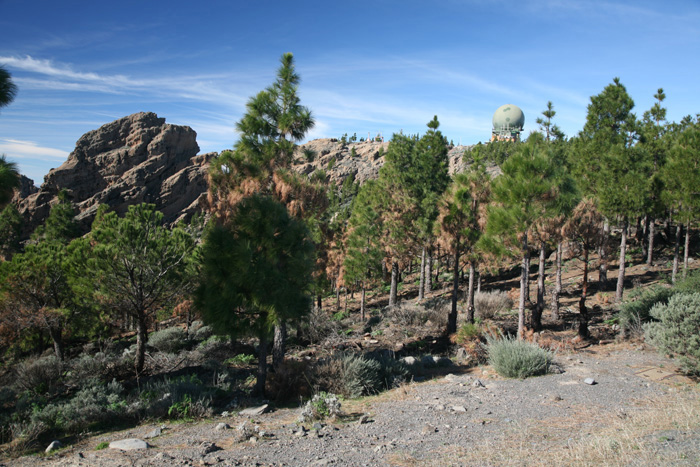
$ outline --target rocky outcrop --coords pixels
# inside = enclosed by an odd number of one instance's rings
[[[19,208],[25,219],[23,237],[27,238],[33,230],[44,222],[60,190],[65,189],[78,210],[77,218],[83,233],[88,231],[100,204],[107,204],[120,215],[124,215],[130,205],[146,202],[155,204],[157,209],[163,212],[166,224],[173,224],[204,208],[207,189],[206,175],[209,162],[217,153],[197,155],[199,148],[196,141],[196,133],[189,127],[169,124],[155,114],[146,112],[134,114],[107,124],[82,136],[64,164],[50,171],[39,190],[24,176],[20,191]],[[384,154],[390,146],[388,142],[369,141],[344,143],[336,139],[318,139],[299,146],[294,155],[293,169],[300,173],[308,175],[319,169],[325,170],[331,183],[340,185],[346,177],[353,176],[358,183],[377,178],[385,160]],[[461,158],[469,146],[454,146],[448,153],[450,174],[463,171],[466,166]]]
[[[295,152],[294,169],[303,174],[310,174],[319,169],[326,171],[332,183],[339,184],[348,176],[354,175],[356,181],[363,184],[366,180],[378,178],[379,170],[384,164],[385,159],[383,154],[387,151],[389,143],[370,141],[343,143],[336,139],[318,139],[299,146]],[[450,174],[464,171],[467,165],[461,160],[465,150],[469,150],[472,146],[453,146],[448,153],[448,169]]]
[[[214,153],[200,155],[195,132],[190,127],[168,124],[154,113],[147,112],[130,115],[105,125],[82,136],[65,163],[49,172],[38,192],[29,195],[20,201],[19,208],[25,219],[25,236],[43,223],[60,190],[65,189],[78,210],[77,219],[83,232],[88,232],[99,204],[107,204],[120,215],[126,212],[129,205],[145,202],[152,203],[164,214],[165,222],[171,224],[189,216],[197,209],[207,190],[206,173],[209,161]]]
[[[39,191],[39,190],[34,184],[33,180],[23,175],[20,175],[20,181],[19,188],[16,189],[13,199],[13,202],[17,203],[20,200],[26,198],[31,195]]]

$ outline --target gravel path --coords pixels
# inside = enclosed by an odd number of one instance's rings
[[[619,420],[643,411],[679,391],[698,391],[697,385],[672,372],[673,363],[650,351],[605,346],[573,354],[558,356],[556,360],[561,372],[524,380],[506,380],[495,375],[488,367],[466,370],[456,366],[451,368],[452,373],[423,383],[409,384],[382,395],[344,404],[343,409],[351,414],[342,422],[323,424],[320,430],[300,431],[296,424],[299,409],[282,409],[248,419],[250,429],[257,425],[267,435],[240,443],[237,428],[247,419],[241,416],[220,417],[195,424],[169,424],[160,436],[147,440],[152,447],[147,450],[121,452],[112,449],[94,450],[100,442],[129,438],[142,438],[156,426],[143,426],[121,432],[105,434],[84,440],[51,456],[20,458],[7,465],[144,466],[195,465],[351,465],[552,465],[541,456],[552,448],[564,449]],[[660,431],[652,436],[656,458],[670,460],[656,464],[645,459],[634,463],[640,465],[700,465],[700,421],[689,431],[680,429]],[[478,450],[492,450],[485,460],[480,461]],[[589,464],[572,458],[557,463]],[[215,429],[222,422],[231,425],[231,429]],[[518,454],[518,459],[510,458],[506,451]],[[586,378],[594,378],[595,384],[585,384]],[[505,449],[502,458],[497,451]]]

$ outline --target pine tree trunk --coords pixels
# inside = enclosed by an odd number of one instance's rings
[[[623,220],[620,247],[620,256],[619,261],[620,261],[618,273],[618,278],[616,292],[616,302],[621,302],[622,300],[624,288],[625,270],[626,265],[625,263],[626,251],[626,247],[628,228],[628,220],[626,216]]]
[[[336,286],[335,290],[336,294],[336,312],[339,312],[340,310],[340,286],[339,286],[336,281]]]
[[[60,361],[64,361],[64,347],[62,339],[62,326],[63,325],[59,324],[54,326],[48,326],[49,335],[52,340],[55,354],[57,359]]]
[[[679,258],[680,244],[682,232],[682,224],[679,222],[677,225],[675,238],[674,251],[674,256],[672,274],[672,283],[675,284],[678,271],[679,263]]]
[[[426,258],[425,272],[424,293],[424,299],[429,294],[432,289],[432,262],[433,264],[432,250],[428,249],[426,253],[427,257]]]
[[[607,217],[604,222],[600,248],[599,253],[600,262],[599,269],[599,290],[605,290],[607,286],[607,274],[608,268],[607,249],[607,245],[610,232],[610,226]]]
[[[562,243],[560,240],[557,245],[556,258],[556,274],[555,285],[554,289],[552,293],[552,317],[554,321],[559,321],[560,317],[559,310],[559,299],[562,289]]]
[[[360,309],[361,315],[361,319],[364,323],[365,319],[365,305],[366,293],[366,289],[364,281],[362,282],[361,299]]]
[[[137,375],[143,371],[145,360],[145,354],[147,339],[148,338],[147,331],[146,319],[144,314],[140,313],[137,319],[137,346],[135,366],[136,371]]]
[[[453,285],[451,305],[451,310],[448,318],[447,333],[450,334],[457,332],[457,306],[459,290],[459,248],[456,247],[454,257],[454,268]]]
[[[419,301],[423,300],[424,296],[425,269],[426,254],[426,250],[424,246],[421,254],[420,273],[420,277],[418,295],[418,299]]]
[[[685,279],[687,276],[689,257],[690,235],[690,221],[687,221],[686,226],[685,240],[684,251],[684,259],[683,278]]]
[[[322,309],[322,295],[319,293],[316,298],[317,298],[317,307],[320,312]]]
[[[482,280],[482,276],[480,271],[478,271],[478,275],[477,286],[476,294],[481,293]]]
[[[537,292],[537,300],[535,308],[533,309],[532,324],[534,331],[538,331],[542,328],[541,321],[544,308],[545,280],[545,262],[546,246],[543,241],[540,248],[538,269]]]
[[[272,355],[273,361],[272,363],[275,370],[279,368],[284,361],[286,351],[287,329],[287,323],[283,321],[275,326]]]
[[[589,336],[588,325],[588,313],[586,303],[588,287],[589,254],[588,249],[584,249],[584,254],[583,267],[584,265],[583,276],[582,291],[579,303],[579,307],[580,317],[578,331],[578,336],[583,339],[587,338]]]
[[[474,288],[476,272],[473,262],[470,262],[469,269],[468,291],[467,294],[467,319],[469,323],[474,323],[474,316],[475,312],[474,303]]]
[[[648,247],[649,245],[648,238],[651,216],[645,216],[644,221],[644,226],[643,231],[641,235],[637,234],[637,238],[640,239],[642,248],[642,256],[643,258],[648,256]]]
[[[528,281],[529,261],[528,244],[527,233],[525,233],[521,244],[523,255],[521,268],[520,291],[518,310],[518,339],[523,339],[525,328],[525,315],[526,289]]]
[[[529,271],[531,263],[531,258],[530,256],[529,245],[526,253],[527,259],[526,281],[525,282],[525,295],[526,305],[527,305],[531,303],[530,294],[530,284],[529,275],[530,277]]]
[[[438,244],[437,250],[437,254],[435,260],[435,273],[434,280],[436,284],[439,283],[440,267],[440,247]]]
[[[654,218],[650,218],[648,239],[648,247],[647,260],[646,262],[648,266],[653,266],[653,250],[654,246],[655,226]]]
[[[397,301],[397,292],[398,270],[398,263],[394,261],[391,268],[391,281],[389,302],[389,306],[396,305]]]
[[[254,389],[255,394],[261,397],[265,397],[265,391],[267,371],[267,338],[263,336],[259,338],[258,359],[258,363],[257,380]]]
[[[348,303],[348,289],[349,288],[345,287],[344,308],[344,313],[348,314],[347,313]]]

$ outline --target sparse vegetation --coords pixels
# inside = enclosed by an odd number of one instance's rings
[[[549,351],[543,349],[532,343],[506,336],[501,338],[489,337],[487,346],[488,354],[488,361],[492,365],[499,375],[509,378],[524,378],[546,374],[548,372],[553,360],[553,354]]]

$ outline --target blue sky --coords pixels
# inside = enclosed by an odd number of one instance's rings
[[[660,86],[666,91],[669,121],[700,112],[700,1],[499,0],[375,0],[371,2],[271,1],[63,1],[0,0],[0,63],[6,66],[20,90],[15,102],[0,110],[0,152],[19,164],[20,171],[40,184],[48,170],[63,163],[81,135],[115,119],[140,111],[153,111],[170,123],[189,125],[196,131],[202,153],[230,148],[237,138],[234,126],[245,110],[246,100],[273,81],[281,53],[293,52],[302,81],[299,91],[303,104],[312,109],[317,122],[307,139],[357,134],[423,133],[432,115],[438,115],[443,133],[456,143],[469,144],[489,140],[492,114],[503,103],[519,105],[526,115],[526,133],[538,129],[535,120],[550,99],[555,104],[556,122],[570,137],[582,129],[589,100],[618,75],[634,100],[639,116],[653,104],[653,95]]]

